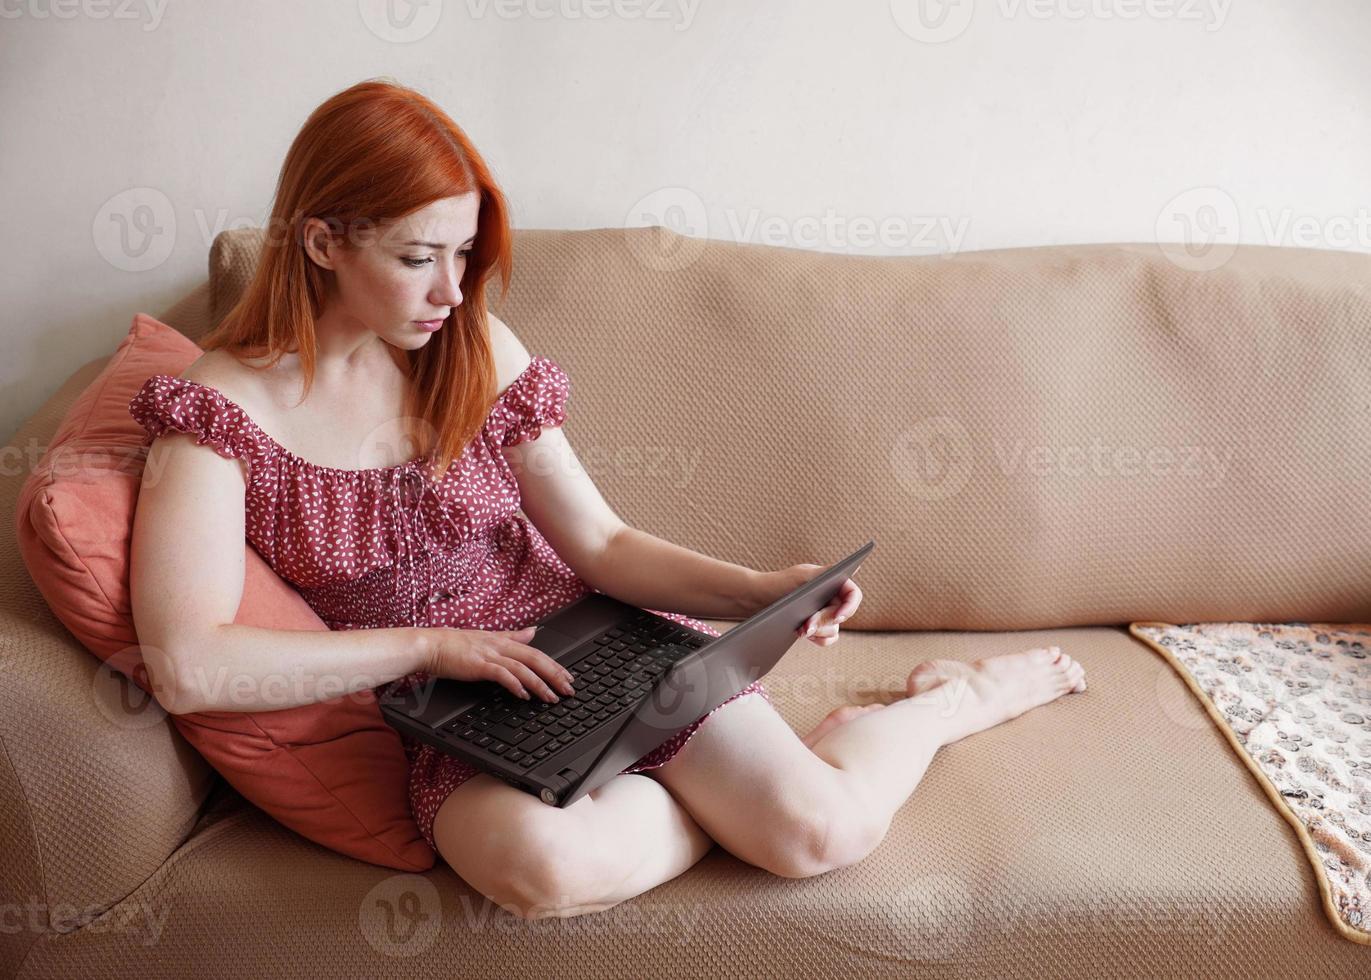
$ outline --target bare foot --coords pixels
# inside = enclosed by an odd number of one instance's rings
[[[948,743],[994,726],[1056,699],[1066,693],[1086,691],[1084,668],[1056,646],[985,658],[970,664],[952,660],[932,660],[917,664],[907,679],[907,693],[911,698],[925,695],[935,699],[940,707],[940,716],[950,720]]]
[[[811,748],[830,731],[852,719],[876,709],[882,708],[886,705],[880,702],[864,705],[843,705],[829,713],[812,732],[802,737],[802,742]]]

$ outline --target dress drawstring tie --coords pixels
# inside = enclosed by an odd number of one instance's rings
[[[436,546],[423,513],[424,497],[431,494],[437,504],[441,505],[442,501],[431,481],[421,472],[410,466],[398,471],[398,477],[392,484],[397,569],[401,560],[405,561],[409,591],[409,623],[419,626],[420,588],[416,571],[415,552],[421,550],[426,553]],[[425,562],[425,591],[432,587],[432,562]]]

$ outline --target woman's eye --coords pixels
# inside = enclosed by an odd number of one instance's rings
[[[402,261],[411,268],[418,268],[430,263],[431,259],[426,257],[417,259],[411,258],[402,258]],[[471,253],[471,248],[458,253],[458,257],[467,258]]]

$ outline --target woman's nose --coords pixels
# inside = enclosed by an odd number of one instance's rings
[[[442,278],[435,288],[433,295],[435,304],[456,307],[461,304],[462,296],[460,285],[460,275],[454,271],[449,270]]]

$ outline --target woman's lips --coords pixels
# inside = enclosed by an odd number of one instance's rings
[[[430,332],[434,332],[441,328],[445,320],[420,321],[413,322],[421,328]]]

